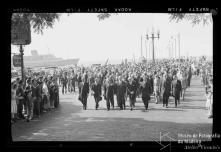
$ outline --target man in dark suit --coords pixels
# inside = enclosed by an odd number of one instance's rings
[[[62,86],[62,94],[67,93],[67,85],[68,81],[67,74],[64,74],[61,80]]]
[[[56,109],[59,105],[59,87],[56,80],[54,80],[54,96],[55,94],[54,98],[55,96],[54,102],[54,106]]]
[[[42,97],[41,99],[42,95],[42,83],[38,80],[37,82],[38,84],[36,88],[36,114],[39,119],[40,116],[41,109]]]
[[[143,82],[141,82],[141,88],[142,98],[146,111],[148,108],[148,104],[150,99],[150,95],[152,90],[151,89],[151,82],[146,80],[148,79],[145,77],[143,79]]]
[[[99,99],[101,96],[101,84],[99,83],[99,79],[97,78],[95,78],[95,83],[92,84],[92,89],[95,101],[95,105],[96,103],[95,107],[96,111],[99,106]]]
[[[190,87],[191,80],[192,76],[192,72],[191,67],[190,65],[188,72],[187,82],[187,86]]]
[[[71,83],[72,83],[72,89],[71,90],[75,92],[75,84],[77,80],[77,75],[73,72]]]
[[[26,102],[28,103],[26,103],[27,107],[27,115],[26,119],[28,123],[33,117],[33,106],[32,91],[31,78],[28,78],[27,81],[27,85],[25,89]]]
[[[117,94],[116,92],[117,96],[117,100],[119,104],[120,110],[124,110],[123,109],[125,110],[125,101],[126,87],[126,83],[122,81],[122,79],[120,76],[117,84]]]
[[[111,103],[113,110],[114,108],[114,85],[113,81],[111,77],[110,76],[107,80],[107,84],[105,85],[106,89],[106,102],[108,112],[110,109],[110,105]]]
[[[170,95],[171,87],[171,83],[170,78],[166,75],[165,74],[164,78],[162,91],[163,95],[163,108],[165,105],[167,109],[168,107],[168,100]]]
[[[83,105],[83,109],[86,110],[87,106],[87,100],[89,92],[89,84],[86,78],[86,76],[83,76],[83,84],[80,95],[81,97],[81,101]]]
[[[82,84],[81,86],[82,80],[81,73],[78,73],[77,77],[77,81],[79,94],[80,94],[82,86]]]
[[[177,107],[177,101],[179,105],[180,102],[180,95],[182,88],[180,79],[179,81],[176,75],[174,75],[174,78],[172,82],[172,92],[175,99],[175,107]]]
[[[22,111],[23,109],[23,105],[25,105],[24,94],[23,86],[23,82],[21,79],[19,82],[18,90],[17,88],[16,94],[19,98],[20,96],[20,99],[18,99],[18,109],[17,107],[18,112],[16,113],[18,113],[18,117],[20,118],[24,118]]]

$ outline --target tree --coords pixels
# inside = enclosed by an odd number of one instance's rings
[[[197,25],[195,24],[203,23],[203,25],[207,25],[212,22],[212,14],[210,13],[170,13],[170,21],[176,21],[178,23],[180,21],[184,20],[191,21],[192,25]]]
[[[112,15],[109,13],[100,13],[96,16],[100,19],[98,20],[105,20],[103,19],[108,18]]]
[[[117,15],[117,13],[100,13],[96,16],[100,19],[98,20],[105,20],[103,19],[108,18],[113,14]]]
[[[43,31],[44,29],[49,27],[52,28],[56,20],[59,20],[60,16],[60,14],[56,13],[13,13],[11,19],[12,24],[10,25],[13,26],[17,24],[15,23],[17,23],[23,19],[28,20],[33,28],[35,33],[39,33],[43,34]]]
[[[212,22],[212,17],[211,13],[169,13],[170,16],[169,17],[170,21],[176,21],[178,23],[180,21],[184,20],[191,21],[192,25],[195,25],[200,23],[203,22],[203,26],[204,25],[208,24]],[[100,19],[98,20],[103,20],[110,17],[113,14],[109,13],[101,13],[96,16]]]

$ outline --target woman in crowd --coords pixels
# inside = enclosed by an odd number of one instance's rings
[[[208,95],[208,102],[209,100],[208,109],[208,118],[212,118],[213,116],[213,79],[211,75],[209,79]]]
[[[11,119],[12,117],[11,121],[12,123],[16,122],[17,112],[17,105],[16,100],[19,98],[16,96],[17,84],[14,82],[12,82],[11,85]]]

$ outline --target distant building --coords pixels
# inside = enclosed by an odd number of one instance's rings
[[[79,61],[79,59],[77,58],[64,60],[61,58],[56,58],[53,54],[39,55],[37,51],[36,50],[32,50],[31,53],[33,55],[29,56],[24,56],[24,64],[25,68],[43,67],[58,66],[75,65],[77,65]]]

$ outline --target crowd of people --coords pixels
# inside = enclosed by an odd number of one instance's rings
[[[51,111],[59,106],[59,87],[57,81],[57,77],[54,75],[47,75],[31,74],[33,75],[28,75],[25,77],[25,81],[20,78],[18,78],[11,83],[11,111],[12,117],[11,122],[13,123],[20,119],[24,119],[28,122],[33,119],[36,118],[40,118],[40,115],[48,111]]]
[[[105,99],[107,110],[113,109],[117,106],[122,110],[126,110],[126,102],[129,98],[129,105],[131,112],[135,107],[136,99],[140,96],[144,104],[144,108],[148,111],[148,105],[152,95],[154,96],[155,103],[158,104],[162,101],[163,103],[163,107],[168,108],[168,101],[170,96],[174,96],[174,106],[177,107],[180,103],[180,99],[185,100],[185,91],[191,84],[191,80],[192,76],[201,77],[202,83],[205,87],[205,92],[207,99],[206,106],[209,112],[208,117],[212,118],[213,88],[213,68],[212,62],[205,59],[198,60],[194,59],[177,60],[173,59],[165,59],[159,61],[147,63],[124,63],[116,65],[107,64],[102,66],[88,67],[78,66],[66,68],[60,68],[54,71],[53,75],[33,75],[28,77],[25,86],[22,80],[18,79],[12,83],[12,114],[13,122],[17,116],[17,118],[24,118],[28,121],[32,119],[35,116],[39,117],[42,112],[49,111],[59,106],[59,86],[61,86],[62,94],[66,94],[68,92],[76,92],[78,89],[78,100],[81,102],[85,111],[87,108],[87,100],[90,93],[94,98],[96,111],[99,107],[99,102]],[[117,105],[114,105],[114,97],[116,95]],[[27,117],[23,117],[25,113]]]
[[[212,63],[204,59],[197,60],[195,59],[187,59],[182,61],[178,60],[164,60],[158,61],[154,63],[129,63],[114,65],[106,65],[94,67],[78,67],[67,69],[63,71],[61,69],[59,78],[62,86],[62,92],[65,93],[69,90],[69,92],[75,91],[75,86],[78,86],[79,95],[78,98],[82,103],[84,111],[87,109],[87,99],[90,92],[94,97],[95,105],[95,109],[98,109],[99,105],[99,101],[106,100],[106,104],[107,110],[110,110],[110,107],[115,108],[114,101],[116,95],[117,102],[117,106],[121,109],[126,109],[125,102],[129,99],[130,106],[130,110],[134,109],[137,97],[141,97],[144,104],[145,109],[148,109],[148,105],[151,95],[153,95],[157,104],[161,101],[163,101],[163,106],[167,108],[168,106],[168,100],[170,96],[174,97],[175,108],[180,102],[180,97],[183,101],[185,98],[185,92],[188,87],[190,87],[192,75],[199,77],[203,77],[204,82],[205,79],[211,82],[212,78]],[[208,91],[206,91],[206,95],[211,99],[211,95],[208,95]],[[208,90],[210,85],[208,83],[205,88]],[[206,77],[204,74],[206,70]]]

